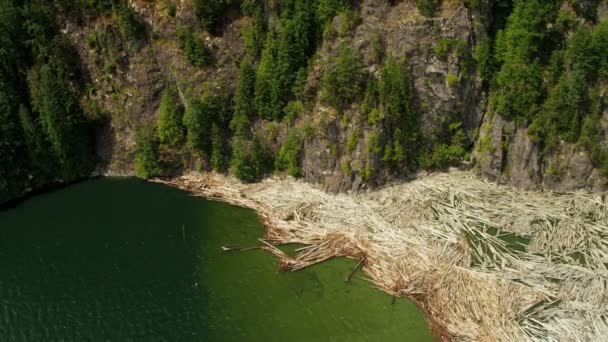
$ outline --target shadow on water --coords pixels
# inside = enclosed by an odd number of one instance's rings
[[[131,179],[99,179],[79,183],[64,189],[30,198],[0,212],[0,336],[7,341],[358,341],[431,341],[432,337],[422,314],[412,302],[404,299],[391,304],[391,298],[357,277],[344,284],[344,277],[355,267],[356,261],[337,259],[294,273],[278,273],[278,261],[261,249],[225,254],[220,248],[223,244],[256,245],[264,230],[254,211],[193,197],[172,188]]]

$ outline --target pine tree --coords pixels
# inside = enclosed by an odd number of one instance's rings
[[[258,115],[265,119],[271,120],[280,118],[284,99],[280,99],[279,81],[277,73],[277,45],[276,40],[272,34],[268,34],[264,50],[256,73],[255,90],[254,105]]]
[[[194,3],[195,7],[195,11],[199,18],[204,29],[212,33],[216,31],[219,25],[222,16],[227,4],[227,0],[195,0]]]
[[[234,112],[230,127],[236,135],[247,135],[250,129],[250,122],[254,116],[254,111],[253,104],[255,84],[255,71],[247,60],[243,59],[241,63],[239,77],[234,98]]]
[[[178,88],[172,85],[165,88],[161,101],[160,109],[158,119],[158,133],[161,143],[171,146],[178,147],[183,143],[185,136],[185,129],[182,122],[183,118],[183,110],[177,89]]]
[[[365,79],[365,75],[360,55],[353,50],[347,43],[343,43],[336,59],[328,66],[322,80],[321,99],[326,103],[341,111],[351,105],[361,94],[363,90],[363,83]]]
[[[216,123],[213,123],[211,131],[212,143],[212,149],[210,161],[213,169],[219,172],[223,171],[225,167],[225,156],[223,144],[225,142],[219,127]]]
[[[34,107],[38,113],[43,130],[50,143],[51,148],[61,168],[61,176],[67,179],[72,179],[88,169],[91,165],[90,157],[92,153],[91,138],[90,134],[84,126],[83,115],[76,98],[64,80],[60,78],[49,64],[44,64],[32,78],[32,93]]]
[[[232,150],[232,155],[231,164],[232,170],[235,176],[239,179],[244,182],[253,182],[257,177],[255,166],[252,164],[248,154],[249,149],[246,140],[242,137],[236,135],[233,139]]]
[[[149,178],[155,176],[163,175],[161,164],[160,165],[159,142],[155,129],[150,125],[145,125],[137,128],[135,136],[136,147],[135,152],[135,171],[137,176],[141,178]]]
[[[405,134],[415,134],[418,127],[418,117],[413,108],[412,85],[403,63],[398,62],[394,57],[389,56],[381,72],[380,81],[378,87],[379,101],[382,107],[382,110],[391,126],[395,128],[401,128]]]
[[[203,152],[207,150],[206,147],[207,146],[206,142],[210,134],[210,124],[208,119],[206,116],[206,112],[203,104],[198,100],[192,98],[191,94],[186,95],[186,101],[187,105],[183,117],[183,124],[186,129],[186,139],[188,146],[199,152]]]

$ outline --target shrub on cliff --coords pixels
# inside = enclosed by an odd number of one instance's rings
[[[194,33],[194,32],[191,28],[183,27],[177,30],[177,34],[179,46],[184,52],[189,63],[195,66],[201,67],[208,66],[213,64],[213,56],[211,51],[204,41]]]
[[[294,129],[289,134],[281,146],[275,165],[276,169],[283,171],[287,171],[290,176],[297,177],[301,176],[301,170],[299,166],[300,156],[302,149],[302,138],[299,132]]]

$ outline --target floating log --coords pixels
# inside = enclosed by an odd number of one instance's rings
[[[253,250],[258,249],[263,249],[266,247],[264,246],[252,246],[248,247],[228,246],[221,246],[221,249],[225,252],[237,252]]]
[[[463,170],[422,176],[408,183],[396,183],[377,190],[359,193],[330,195],[315,186],[288,178],[274,177],[255,184],[243,184],[232,178],[213,173],[201,175],[194,173],[175,178],[154,180],[203,196],[254,209],[267,229],[261,247],[280,259],[281,271],[295,271],[337,256],[365,259],[363,271],[374,286],[393,296],[410,296],[425,314],[432,329],[441,341],[526,341],[603,340],[608,334],[608,307],[605,302],[608,285],[608,211],[605,196],[581,191],[572,193],[532,192],[486,182]],[[273,244],[297,243],[307,245],[294,257],[285,254]],[[512,237],[525,242],[521,248],[513,248]]]
[[[365,258],[361,258],[357,264],[356,265],[354,269],[349,273],[345,279],[345,282],[349,282],[351,279],[354,273],[362,266],[365,261]]]

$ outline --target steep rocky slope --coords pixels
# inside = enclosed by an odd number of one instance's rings
[[[381,152],[372,152],[379,141],[381,151],[391,140],[389,128],[376,131],[360,101],[338,111],[321,100],[322,77],[344,43],[349,44],[361,55],[364,68],[369,75],[379,77],[384,61],[375,56],[378,45],[382,45],[383,53],[404,61],[413,87],[412,104],[420,118],[416,147],[428,154],[438,153],[436,147],[441,142],[448,144],[458,129],[466,134],[461,144],[472,153],[463,155],[462,166],[473,166],[479,174],[492,180],[526,188],[568,190],[582,188],[605,189],[605,179],[591,161],[586,150],[579,144],[560,141],[557,148],[548,153],[528,135],[528,120],[506,119],[488,103],[490,88],[480,75],[475,52],[481,41],[491,35],[497,24],[493,17],[500,1],[443,1],[432,16],[422,16],[415,0],[389,1],[367,0],[356,3],[353,9],[359,20],[345,31],[346,14],[338,14],[331,22],[335,34],[324,37],[310,60],[305,86],[305,107],[292,122],[256,118],[252,124],[254,133],[275,155],[291,132],[296,129],[303,143],[298,159],[302,176],[308,181],[322,184],[330,191],[342,191],[380,185],[391,179],[410,176],[420,168],[420,162],[396,168],[387,166]],[[109,14],[84,23],[61,17],[62,31],[77,48],[88,87],[82,102],[95,102],[109,120],[97,130],[97,151],[103,162],[99,171],[108,174],[132,174],[134,169],[136,128],[143,123],[156,124],[163,90],[171,84],[176,84],[183,102],[187,91],[198,94],[211,82],[213,87],[225,86],[231,93],[236,87],[240,62],[247,54],[242,31],[255,20],[241,14],[238,3],[232,3],[222,17],[219,31],[212,35],[202,29],[193,2],[186,0],[172,2],[133,0],[127,3],[145,27],[145,35],[137,39],[126,39],[120,35],[117,23]],[[211,66],[193,66],[180,47],[177,31],[181,27],[189,27],[210,47],[215,63]],[[210,169],[209,157],[190,150],[169,148],[160,153],[175,166],[173,170]],[[268,26],[278,25],[272,8],[265,8]],[[608,128],[608,110],[604,110],[600,123],[604,131]],[[606,6],[604,1],[598,7],[599,18],[603,18]],[[229,142],[225,142],[227,154],[230,149]]]
[[[560,138],[555,147],[548,151],[543,151],[543,146],[534,140],[528,130],[531,124],[530,120],[507,120],[500,111],[490,107],[486,112],[475,147],[474,156],[477,163],[476,168],[480,174],[491,180],[529,189],[545,189],[563,191],[569,191],[582,188],[598,190],[606,190],[606,174],[596,168],[590,157],[589,151],[579,142],[569,142]],[[608,110],[604,104],[605,99],[605,84],[599,85],[599,121],[592,123],[601,130],[600,144],[606,149],[606,135],[608,124]],[[608,14],[608,3],[604,1],[590,2],[580,2],[588,6],[597,7],[597,22],[603,22]],[[574,16],[575,10],[573,6],[576,2],[562,2],[555,22],[546,25],[557,25],[561,17]],[[590,22],[579,17],[571,18],[584,25],[591,26]],[[545,73],[544,83],[550,83],[550,71]],[[566,34],[566,41],[573,39],[574,31]],[[593,83],[587,83],[586,87],[593,87]],[[540,129],[549,130],[548,126]],[[592,73],[600,73],[597,69]]]

